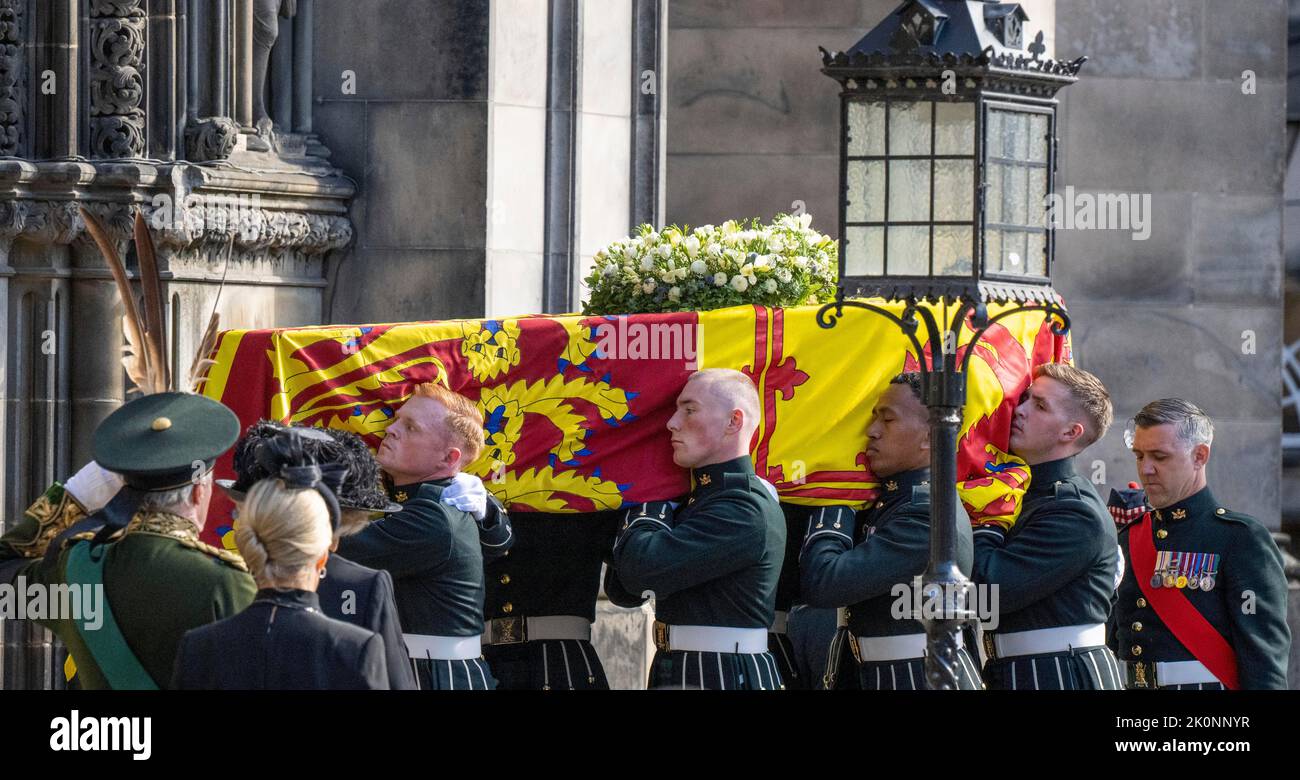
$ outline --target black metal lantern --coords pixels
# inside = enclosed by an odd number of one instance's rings
[[[1057,90],[1073,82],[1085,57],[1069,63],[1043,59],[1042,33],[1023,49],[1024,11],[1018,4],[945,0],[909,0],[845,53],[823,52],[824,72],[842,84],[840,280],[849,295],[907,297],[1046,300],[1055,246],[1045,204],[1054,187]]]
[[[931,689],[956,688],[960,628],[974,616],[968,605],[969,581],[956,564],[959,502],[956,492],[956,452],[965,401],[967,367],[975,349],[959,350],[963,328],[972,331],[971,346],[997,321],[1029,309],[1042,310],[1059,336],[1069,331],[1069,319],[1051,286],[1054,240],[1047,208],[1055,184],[1057,90],[1075,81],[1085,58],[1068,62],[1045,59],[1042,33],[1023,50],[1025,12],[1018,4],[959,0],[908,0],[846,53],[823,52],[823,72],[842,83],[839,296],[817,314],[821,327],[834,328],[847,308],[866,309],[896,322],[916,350],[931,427],[931,555],[921,583],[924,602],[943,605],[941,613],[920,616],[927,632],[926,675]],[[905,302],[902,313],[852,296]],[[986,303],[1010,304],[990,318]],[[923,338],[928,338],[930,360],[924,360]],[[942,319],[926,303],[943,305]]]

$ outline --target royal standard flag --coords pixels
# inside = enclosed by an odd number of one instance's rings
[[[547,316],[375,325],[226,331],[220,336],[202,392],[232,408],[245,426],[263,418],[355,431],[376,448],[394,414],[418,383],[437,381],[475,401],[484,415],[487,447],[469,468],[511,511],[586,512],[679,496],[689,489],[688,473],[674,464],[666,424],[688,375],[699,368],[724,367],[744,371],[757,385],[763,415],[751,449],[757,473],[775,485],[783,501],[804,505],[849,504],[859,507],[874,499],[879,486],[866,457],[866,430],[875,399],[894,375],[929,361],[930,344],[922,344],[921,355],[893,323],[873,313],[849,308],[833,329],[819,327],[816,306],[781,309],[747,306],[712,311],[614,316]],[[1026,311],[996,322],[973,348],[958,456],[958,492],[973,521],[1013,524],[1028,478],[1028,468],[1007,452],[1011,415],[1037,364],[1070,361],[1069,338],[1054,334],[1042,311]],[[215,542],[229,531],[229,505],[216,500],[207,533]],[[969,326],[956,340],[959,357],[972,347]],[[233,477],[229,452],[217,464],[218,477]],[[904,305],[875,300],[875,304],[901,315]],[[993,304],[990,317],[1007,308]]]

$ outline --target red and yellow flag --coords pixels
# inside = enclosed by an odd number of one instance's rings
[[[874,499],[878,485],[865,456],[865,434],[874,401],[893,375],[928,361],[930,344],[921,357],[895,324],[873,313],[849,309],[833,329],[818,326],[815,306],[784,309],[749,306],[713,311],[609,317],[568,315],[376,325],[228,331],[221,335],[202,393],[229,406],[246,426],[261,418],[353,430],[376,448],[394,414],[419,382],[437,381],[477,402],[485,418],[488,446],[468,469],[513,511],[584,512],[677,496],[689,490],[688,474],[673,463],[666,424],[688,375],[698,368],[728,366],[753,378],[762,402],[762,418],[752,451],[757,473],[775,485],[784,501],[799,504],[863,504]],[[1013,523],[1029,470],[1007,451],[1011,415],[1035,364],[1070,361],[1068,338],[1055,336],[1040,310],[1013,315],[994,325],[974,348],[958,456],[959,493],[973,521]],[[228,530],[229,506],[216,501],[208,534],[219,539]],[[218,477],[233,476],[229,453],[218,462]],[[971,331],[965,329],[957,344],[960,355],[970,348]],[[872,302],[901,314],[904,305]],[[990,317],[1005,309],[990,305]]]

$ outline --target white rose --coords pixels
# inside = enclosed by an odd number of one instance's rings
[[[744,275],[735,275],[730,282],[730,286],[738,292],[744,292],[749,286],[749,282]]]
[[[680,300],[681,291],[679,287],[674,286],[669,290],[668,295],[668,299],[675,302]]]
[[[714,286],[720,287],[726,285],[728,280],[727,275],[723,272],[716,272],[713,278]]]
[[[772,255],[759,255],[755,260],[753,264],[755,269],[764,269],[769,267],[771,263],[776,257]]]
[[[750,285],[756,285],[758,281],[756,277],[752,273],[746,277]]]
[[[694,236],[692,236],[685,239],[683,243],[689,256],[693,258],[698,254],[701,246],[700,240]]]
[[[792,275],[788,269],[783,268],[777,271],[777,277],[781,283],[788,283],[792,280]]]
[[[769,243],[769,248],[771,252],[778,253],[782,251],[784,247],[784,242],[780,236],[772,236],[768,243]]]
[[[805,213],[799,216],[799,223],[801,227],[807,229],[810,225],[812,221],[812,217],[810,213]]]
[[[676,277],[674,268],[659,272],[659,278],[665,283],[671,284],[674,281]]]
[[[764,283],[764,289],[769,293],[773,293],[777,291],[778,286],[775,280],[769,279]]]
[[[612,277],[616,275],[618,270],[616,266],[612,265],[607,265],[602,272],[602,276],[606,278]]]
[[[666,259],[671,257],[673,251],[671,244],[661,244],[658,249],[658,252],[660,256]]]
[[[715,227],[710,224],[698,227],[693,231],[695,235],[705,235],[711,233],[715,231]]]
[[[702,260],[694,260],[690,266],[690,270],[697,275],[702,276],[706,275],[707,271],[707,264]]]
[[[722,248],[720,244],[715,243],[711,243],[708,247],[707,252],[710,256],[715,257],[720,257],[722,254]]]
[[[660,239],[660,233],[651,231],[652,232],[642,237],[642,240],[645,245],[650,246],[657,244]]]
[[[654,260],[652,256],[647,255],[641,259],[640,267],[642,271],[649,272],[654,267]]]
[[[796,256],[793,261],[795,266],[800,269],[806,269],[809,263],[809,259],[807,257],[800,255],[802,256]]]
[[[748,276],[752,275],[753,271],[753,264],[746,264],[740,268],[740,274],[744,276]]]

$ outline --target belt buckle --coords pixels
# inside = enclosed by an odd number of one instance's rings
[[[670,652],[669,631],[669,625],[660,621],[656,620],[653,625],[653,638],[656,648],[661,651],[666,652]]]
[[[1150,667],[1144,662],[1136,662],[1129,665],[1132,672],[1133,682],[1133,687],[1139,689],[1147,689],[1156,687],[1155,676],[1155,667],[1153,663]],[[1150,673],[1151,679],[1148,679],[1148,672]]]
[[[991,632],[983,632],[981,637],[986,658],[989,660],[995,660],[997,657],[994,636]]]
[[[490,621],[490,644],[495,645],[520,644],[527,641],[526,623],[523,617],[506,617],[504,618],[495,618]]]

